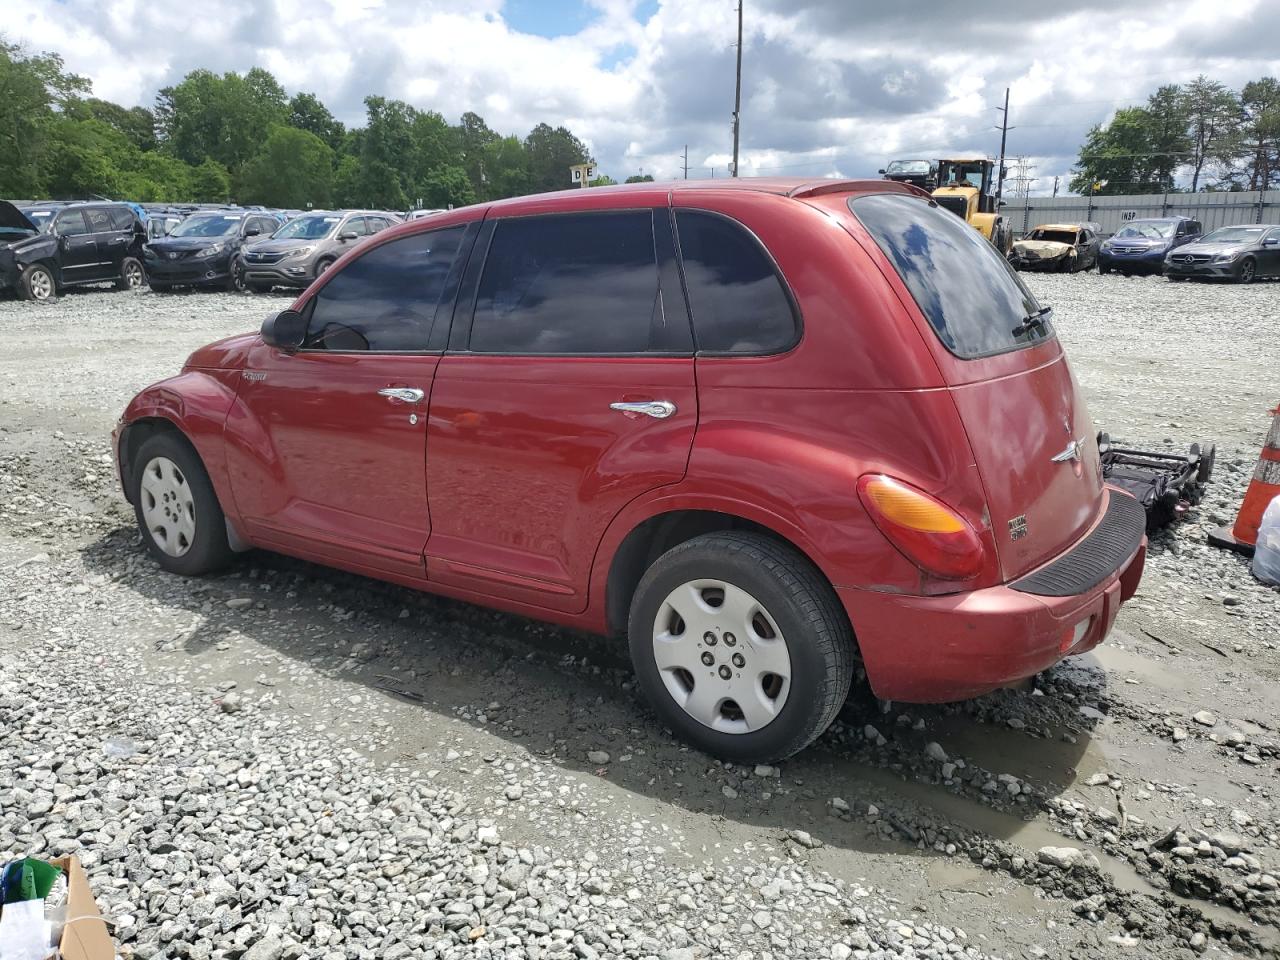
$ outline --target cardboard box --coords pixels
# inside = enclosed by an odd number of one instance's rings
[[[65,902],[52,914],[43,914],[44,904],[40,901],[26,901],[6,907],[30,907],[37,911],[34,916],[52,916],[55,934],[61,924],[57,956],[62,960],[116,960],[116,951],[106,925],[101,916],[84,870],[76,857],[70,856],[48,862],[62,870],[67,882]],[[49,958],[56,955],[51,946],[48,951]]]

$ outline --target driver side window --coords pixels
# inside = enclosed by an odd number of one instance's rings
[[[60,236],[77,236],[89,233],[82,211],[76,210],[60,214],[57,219],[54,232]]]
[[[465,232],[464,225],[409,236],[375,247],[333,275],[311,301],[307,336],[302,349],[342,352],[413,352],[425,350],[450,270]]]

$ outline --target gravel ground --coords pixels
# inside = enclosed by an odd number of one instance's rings
[[[0,301],[0,853],[79,854],[126,957],[248,958],[547,957],[1128,957],[1254,956],[1280,953],[1280,829],[1275,776],[1280,760],[1280,591],[1254,582],[1243,559],[1204,547],[1204,531],[1233,517],[1275,405],[1280,283],[1241,288],[1086,275],[1027,278],[1051,304],[1097,423],[1122,442],[1181,448],[1193,440],[1218,441],[1218,474],[1202,506],[1153,542],[1146,580],[1106,646],[1012,691],[949,707],[886,706],[856,693],[827,737],[780,768],[726,766],[677,744],[638,700],[621,648],[591,638],[270,555],[253,554],[224,576],[190,582],[163,575],[143,553],[112,473],[106,437],[135,390],[177,370],[186,354],[209,339],[250,328],[287,297],[82,291],[47,305]]]

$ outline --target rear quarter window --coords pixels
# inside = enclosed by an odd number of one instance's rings
[[[903,195],[878,194],[852,198],[848,205],[900,275],[935,334],[951,353],[965,359],[976,359],[1039,343],[1053,335],[1049,314],[1042,316],[1043,325],[1024,326],[1024,320],[1042,308],[1009,264],[981,234],[961,218],[929,202]]]

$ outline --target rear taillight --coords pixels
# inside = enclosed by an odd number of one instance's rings
[[[884,475],[867,475],[860,478],[857,485],[860,499],[879,529],[900,552],[924,571],[945,579],[964,580],[979,575],[984,565],[984,548],[978,535],[966,520],[939,500],[908,484]]]

